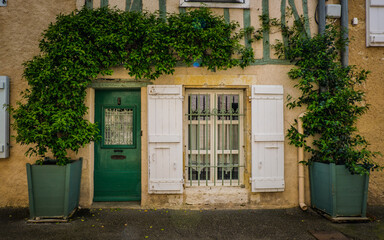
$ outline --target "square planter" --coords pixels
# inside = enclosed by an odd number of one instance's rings
[[[310,177],[311,203],[312,207],[321,211],[327,214],[332,218],[344,217],[357,218],[366,218],[366,211],[369,175],[352,175],[344,165],[327,164],[323,163],[315,162],[310,165]]]
[[[79,203],[80,187],[82,164],[82,157],[78,160],[70,163],[64,166],[60,166],[52,164],[46,165],[36,165],[26,164],[28,183],[30,218],[31,220],[52,219],[61,219],[66,220],[77,208]]]

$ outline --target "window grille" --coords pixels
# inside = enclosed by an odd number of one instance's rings
[[[104,113],[105,115],[105,120],[104,145],[133,145],[133,109],[115,108],[106,108]]]
[[[188,94],[187,122],[187,154],[186,173],[188,186],[234,186],[242,184],[242,174],[244,167],[241,159],[242,137],[242,119],[243,119],[241,99],[242,95],[241,91],[234,93],[228,93],[219,92],[196,93],[192,92]]]

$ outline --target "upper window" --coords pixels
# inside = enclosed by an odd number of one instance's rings
[[[186,90],[187,99],[185,109],[186,110],[185,127],[187,161],[185,171],[187,186],[237,186],[241,185],[243,181],[242,177],[244,168],[242,160],[242,140],[243,126],[242,122],[243,118],[242,109],[242,91],[221,91]]]
[[[203,3],[206,7],[216,8],[249,8],[249,1],[251,0],[180,0],[180,7],[201,7]]]
[[[367,0],[366,19],[367,24],[366,29],[367,33],[366,34],[366,42],[367,46],[384,46],[384,1],[382,0]]]

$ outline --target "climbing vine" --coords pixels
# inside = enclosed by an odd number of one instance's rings
[[[342,38],[342,30],[332,25],[327,25],[324,34],[319,34],[312,37],[306,34],[304,27],[305,23],[303,19],[297,19],[291,27],[286,23],[281,23],[282,32],[287,42],[278,42],[274,47],[279,57],[290,60],[296,66],[288,72],[289,77],[296,82],[295,86],[301,93],[299,97],[295,98],[288,96],[287,108],[291,109],[304,107],[307,113],[302,117],[304,134],[298,132],[297,123],[289,128],[287,136],[291,144],[297,147],[303,147],[311,156],[305,163],[317,162],[341,164],[345,164],[351,173],[358,174],[367,174],[371,171],[383,169],[373,159],[379,154],[368,149],[369,144],[365,138],[359,134],[356,124],[357,120],[368,110],[369,106],[366,102],[363,87],[369,73],[365,70],[360,70],[353,66],[343,66],[340,62],[340,52],[349,41]]]
[[[136,79],[154,80],[165,74],[172,74],[176,66],[180,62],[189,66],[195,61],[199,60],[201,66],[213,70],[217,69],[222,70],[238,66],[243,68],[253,61],[253,50],[240,44],[240,40],[247,34],[252,34],[253,28],[238,30],[239,24],[235,22],[227,23],[223,17],[213,15],[207,8],[203,8],[178,14],[168,14],[164,19],[157,14],[137,12],[126,12],[105,8],[90,10],[86,8],[69,14],[57,16],[56,23],[52,23],[44,33],[39,45],[41,53],[25,63],[24,76],[30,87],[22,93],[23,100],[14,108],[10,108],[14,119],[13,128],[17,131],[16,142],[31,146],[26,154],[39,156],[40,160],[51,151],[59,166],[68,164],[67,150],[77,151],[88,143],[100,139],[99,132],[96,124],[91,123],[82,117],[88,112],[84,103],[87,86],[100,75],[112,75],[111,67],[122,66],[128,70],[128,74]]]

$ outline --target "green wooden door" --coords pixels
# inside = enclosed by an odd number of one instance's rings
[[[97,90],[95,97],[95,120],[99,125],[102,137],[101,141],[95,143],[95,159],[94,182],[94,201],[138,201],[141,197],[141,156],[140,99],[140,90]]]

